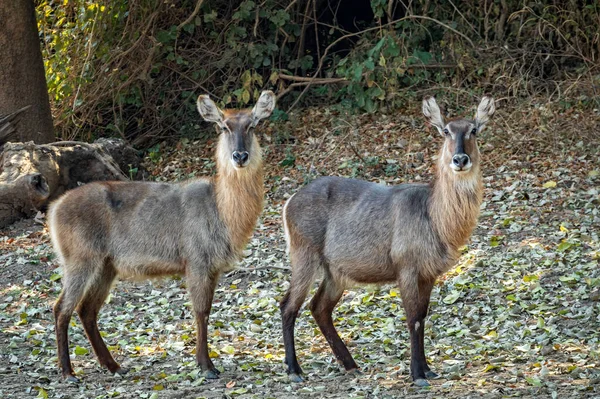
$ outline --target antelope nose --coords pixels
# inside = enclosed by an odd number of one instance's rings
[[[453,164],[459,168],[463,168],[468,164],[470,160],[468,155],[464,154],[458,154],[453,156],[452,160]]]
[[[239,165],[237,166],[242,166],[248,161],[249,155],[247,151],[240,152],[236,151],[235,150],[232,154],[232,156],[233,160]]]

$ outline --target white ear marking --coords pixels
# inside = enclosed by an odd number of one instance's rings
[[[205,121],[215,123],[224,129],[225,125],[223,118],[224,114],[216,105],[212,99],[207,95],[199,95],[197,102],[197,108],[200,114]]]
[[[435,97],[427,97],[423,99],[422,110],[423,114],[428,122],[437,129],[440,134],[443,134],[445,124],[442,117],[440,108],[434,98]]]
[[[256,126],[260,120],[264,119],[270,116],[275,107],[276,101],[276,96],[272,91],[268,90],[262,92],[256,104],[252,110],[251,114],[252,120],[252,126]]]
[[[493,98],[489,95],[485,95],[481,100],[480,104],[478,106],[475,118],[475,123],[477,127],[478,131],[481,131],[484,127],[486,123],[488,123],[491,117],[495,112],[496,108],[495,107],[495,102]]]

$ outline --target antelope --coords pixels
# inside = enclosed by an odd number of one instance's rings
[[[479,104],[474,120],[458,119],[445,123],[438,105],[433,97],[424,98],[421,109],[427,121],[436,128],[445,139],[437,164],[437,175],[431,184],[403,184],[391,187],[359,180],[337,177],[322,177],[307,185],[291,197],[284,206],[282,216],[292,269],[290,285],[280,304],[287,371],[292,382],[303,382],[302,371],[297,359],[294,340],[294,327],[298,312],[314,281],[318,270],[322,271],[323,279],[308,307],[337,359],[348,372],[359,369],[334,326],[331,313],[347,287],[354,283],[373,284],[396,283],[399,287],[410,335],[411,358],[410,369],[415,386],[429,386],[428,380],[438,376],[428,366],[424,350],[424,320],[427,314],[432,289],[437,278],[455,264],[459,256],[459,248],[467,242],[476,224],[482,199],[482,181],[479,151],[475,140],[495,111],[494,99],[485,95]]]
[[[68,192],[51,205],[48,218],[51,238],[62,268],[62,291],[54,307],[55,327],[58,356],[63,378],[70,382],[77,382],[69,357],[68,327],[73,311],[77,312],[100,364],[113,373],[126,374],[126,370],[114,360],[100,334],[97,324],[98,314],[116,278],[142,279],[177,274],[185,276],[197,325],[196,360],[206,378],[217,379],[219,372],[209,357],[207,342],[207,326],[215,288],[220,274],[229,269],[239,258],[251,235],[263,205],[264,190],[261,151],[254,129],[261,119],[267,118],[274,109],[276,97],[272,91],[264,91],[252,110],[220,110],[207,94],[199,96],[197,103],[198,111],[205,121],[212,122],[221,130],[216,152],[217,175],[212,179],[203,178],[181,183],[125,182],[99,182],[91,183]]]

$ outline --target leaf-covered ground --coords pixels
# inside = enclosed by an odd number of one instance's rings
[[[23,221],[1,232],[0,250],[0,397],[99,398],[261,398],[326,397],[335,398],[534,397],[600,397],[600,115],[597,111],[530,103],[506,109],[501,108],[480,141],[485,179],[485,200],[478,226],[457,267],[444,276],[434,290],[426,332],[426,352],[432,367],[443,376],[425,390],[410,385],[408,336],[399,293],[393,286],[358,287],[347,292],[333,315],[339,331],[362,370],[362,374],[346,374],[340,369],[307,310],[303,310],[297,323],[296,337],[300,361],[308,377],[306,383],[290,385],[285,374],[278,302],[288,286],[289,271],[279,214],[284,200],[312,178],[324,174],[353,176],[387,184],[431,180],[435,155],[442,143],[436,133],[424,127],[416,104],[401,115],[347,116],[341,109],[315,109],[266,126],[262,140],[267,168],[267,198],[265,210],[239,269],[223,276],[217,290],[209,329],[211,354],[222,373],[218,381],[204,381],[194,362],[195,329],[184,281],[176,278],[143,282],[119,282],[101,312],[99,326],[116,359],[133,370],[126,377],[112,376],[99,367],[76,316],[70,331],[73,364],[82,382],[73,386],[59,381],[51,307],[61,289],[60,272],[53,257],[46,228],[38,221]],[[214,137],[206,143],[183,140],[176,146],[153,151],[147,161],[154,178],[170,181],[213,173]],[[455,117],[465,111],[446,106]]]

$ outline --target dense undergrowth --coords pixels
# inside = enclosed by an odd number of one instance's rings
[[[596,1],[555,1],[525,2],[513,0],[446,2],[440,4],[422,0],[407,3],[381,0],[344,2],[340,1],[277,0],[230,2],[223,1],[117,0],[37,0],[37,14],[55,120],[60,138],[89,140],[104,135],[121,136],[142,149],[163,140],[197,136],[198,120],[194,107],[197,94],[208,93],[225,105],[243,106],[254,101],[263,88],[277,89],[282,110],[288,111],[298,105],[334,103],[357,111],[390,112],[429,92],[443,92],[465,98],[491,91],[497,98],[520,99],[541,95],[568,107],[574,103],[593,104],[599,79],[597,64],[600,48],[600,4]]]

